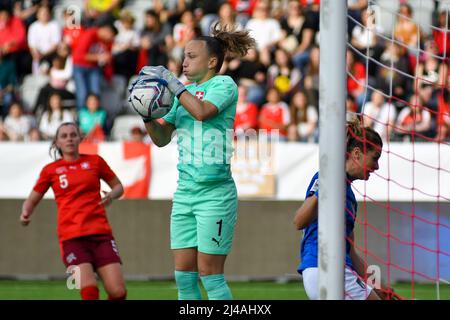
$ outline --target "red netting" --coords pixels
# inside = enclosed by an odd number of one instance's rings
[[[402,23],[419,23],[413,16],[403,16],[401,12],[383,6],[386,1],[369,1],[369,15],[377,13],[382,17],[391,14],[395,22],[390,30],[380,31],[375,25],[364,24],[349,16],[354,23],[367,32],[367,37],[374,37],[376,45],[367,47],[363,51],[350,38],[348,44],[348,79],[362,87],[352,98],[359,104],[357,115],[361,122],[379,132],[384,141],[380,161],[380,169],[374,172],[369,180],[351,183],[360,206],[355,219],[355,239],[348,239],[362,258],[366,272],[361,278],[368,283],[374,284],[374,273],[367,273],[368,267],[372,266],[371,271],[380,269],[381,283],[386,288],[394,288],[400,299],[430,299],[449,298],[450,264],[450,64],[446,41],[450,41],[449,20],[449,11],[445,11],[446,24],[428,26],[428,33],[419,26],[417,33],[417,47],[402,41],[397,35],[397,27]],[[365,153],[375,146],[366,139],[366,129],[358,138],[364,145]],[[443,52],[428,48],[429,43],[443,38]],[[365,67],[366,76],[363,80],[355,72],[357,62]],[[414,2],[414,10],[420,11],[420,2]],[[432,12],[440,16],[442,11]]]

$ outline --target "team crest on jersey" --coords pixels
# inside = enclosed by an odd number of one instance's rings
[[[59,167],[55,169],[57,175],[58,173],[58,175],[63,173],[66,172],[67,172],[67,168],[65,167]]]
[[[90,166],[89,162],[85,162],[81,163],[81,168],[84,169],[89,169],[90,167]]]
[[[199,100],[203,100],[204,96],[204,92],[202,91],[196,91],[195,95]]]

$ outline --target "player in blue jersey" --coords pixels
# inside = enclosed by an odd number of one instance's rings
[[[345,276],[345,300],[367,300],[389,299],[392,294],[392,289],[383,287],[376,290],[363,282],[365,278],[364,262],[353,247],[354,236],[353,232],[357,209],[357,202],[350,183],[355,180],[368,180],[372,172],[378,170],[378,161],[380,157],[383,143],[378,133],[368,127],[364,128],[356,118],[353,122],[347,122],[347,145],[345,166],[346,170],[346,204],[345,213],[346,239]],[[317,172],[313,177],[308,187],[304,203],[297,211],[294,219],[294,223],[298,230],[304,230],[304,235],[301,245],[301,262],[297,271],[302,274],[304,287],[309,298],[313,300],[318,299],[318,199],[319,191],[318,184],[319,173]]]

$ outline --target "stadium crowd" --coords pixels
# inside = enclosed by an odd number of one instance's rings
[[[236,135],[240,135],[249,129],[279,130],[280,138],[287,141],[318,142],[319,42],[319,16],[320,0],[153,0],[151,9],[143,12],[144,29],[135,29],[136,16],[127,8],[127,0],[84,0],[81,19],[77,19],[77,11],[71,6],[64,9],[62,18],[53,13],[58,0],[0,0],[0,141],[28,141],[51,140],[61,122],[77,121],[83,134],[100,139],[112,140],[111,131],[118,116],[134,113],[126,103],[127,85],[144,65],[164,65],[185,83],[182,71],[183,48],[188,41],[200,35],[208,35],[212,25],[217,22],[248,29],[258,45],[242,59],[227,57],[221,72],[231,76],[240,87],[235,123]],[[449,69],[450,35],[448,28],[448,12],[436,7],[432,19],[436,27],[426,34],[413,19],[413,7],[406,1],[401,1],[393,31],[384,29],[379,22],[375,21],[367,0],[348,0],[348,43],[347,56],[348,80],[347,110],[363,114],[365,123],[381,134],[383,140],[400,141],[409,139],[431,141],[449,141],[450,135],[450,73]],[[43,79],[32,105],[25,103],[27,91],[22,89],[27,78]],[[103,97],[106,90],[117,90],[120,94],[120,109],[113,108]],[[119,78],[120,88],[103,85],[112,83]],[[143,134],[133,127],[132,131],[138,136]],[[394,41],[388,39],[393,33]]]

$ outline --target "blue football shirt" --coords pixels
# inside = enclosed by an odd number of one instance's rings
[[[307,268],[318,267],[318,219],[315,219],[308,227],[304,229],[304,236],[301,243],[300,256],[301,262],[297,270],[300,274]],[[347,238],[352,234],[354,227],[357,209],[357,202],[354,194],[351,188],[351,184],[347,181],[346,186],[346,208],[345,212],[346,234],[346,265],[352,269],[352,262],[350,256],[350,243]],[[307,190],[305,198],[306,199],[310,196],[316,196],[310,193],[311,188],[312,188],[319,176],[319,171],[312,178]]]

